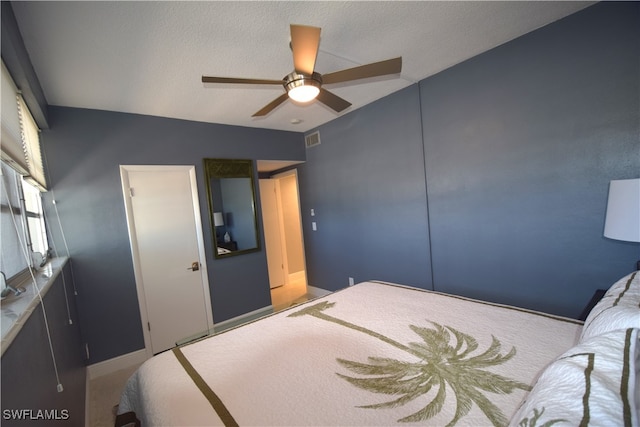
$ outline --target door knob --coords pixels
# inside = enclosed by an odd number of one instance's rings
[[[187,270],[198,271],[200,266],[199,262],[193,262],[190,268],[187,268]]]

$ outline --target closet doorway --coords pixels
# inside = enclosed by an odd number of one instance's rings
[[[268,179],[259,179],[263,225],[271,291],[272,305],[275,311],[287,307],[306,298],[307,290],[306,270],[297,174],[295,169],[274,175]]]

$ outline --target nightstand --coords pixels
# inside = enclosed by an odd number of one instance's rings
[[[237,251],[238,249],[237,242],[235,241],[231,241],[229,242],[218,242],[218,247],[230,250],[231,251]]]
[[[598,302],[602,299],[606,292],[606,290],[604,289],[597,289],[589,302],[578,319],[584,321],[587,317],[589,313]]]

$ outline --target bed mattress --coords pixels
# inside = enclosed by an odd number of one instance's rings
[[[132,411],[144,426],[257,425],[261,426],[350,425],[385,426],[417,423],[421,425],[506,425],[521,404],[545,366],[577,343],[582,329],[582,321],[382,282],[364,282],[231,330],[160,354],[147,361],[129,380],[121,400],[119,413]]]

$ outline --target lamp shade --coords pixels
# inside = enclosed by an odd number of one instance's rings
[[[214,212],[214,226],[222,226],[224,225],[224,221],[222,212]]]
[[[604,232],[604,236],[612,239],[633,242],[640,242],[640,177],[639,179],[613,180],[610,183],[608,200]]]

